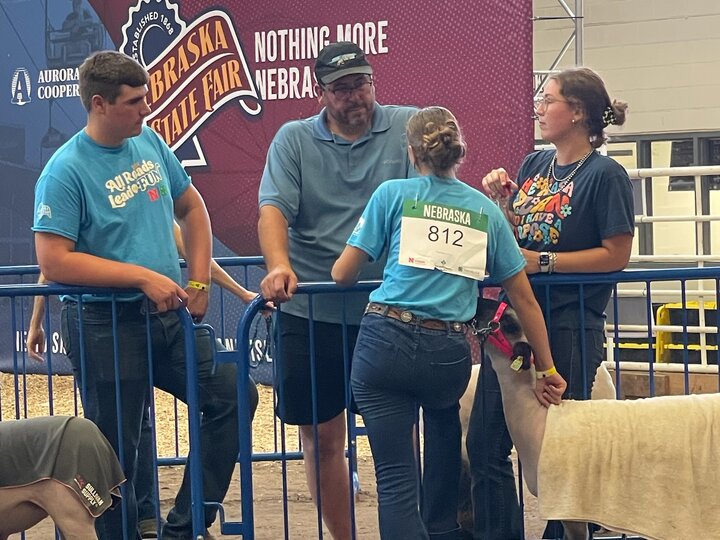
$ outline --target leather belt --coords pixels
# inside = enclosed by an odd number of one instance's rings
[[[419,317],[410,311],[384,304],[374,302],[370,302],[365,309],[365,314],[372,313],[395,319],[407,324],[414,324],[420,327],[435,330],[444,330],[461,333],[465,332],[466,324],[458,321],[444,321],[437,319],[423,318]]]

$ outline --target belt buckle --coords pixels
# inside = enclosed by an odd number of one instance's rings
[[[405,323],[411,323],[414,317],[412,312],[404,310],[400,314],[400,320]]]
[[[462,332],[463,330],[463,323],[455,321],[451,323],[451,327],[453,331],[458,332]]]

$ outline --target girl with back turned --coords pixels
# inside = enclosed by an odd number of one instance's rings
[[[354,352],[351,380],[353,393],[367,430],[376,469],[381,537],[386,540],[454,540],[460,537],[457,514],[461,435],[458,401],[468,384],[471,363],[464,323],[474,317],[478,283],[487,274],[504,285],[535,351],[539,373],[546,375],[539,379],[534,392],[542,404],[558,403],[566,383],[554,370],[542,316],[524,271],[525,263],[502,212],[485,196],[457,178],[457,170],[467,150],[459,126],[453,114],[440,106],[420,110],[407,122],[408,154],[420,177],[386,181],[377,188],[331,273],[340,285],[353,285],[363,264],[388,252],[382,285],[371,293]],[[424,416],[424,457],[422,495],[418,491],[413,429],[420,405]]]

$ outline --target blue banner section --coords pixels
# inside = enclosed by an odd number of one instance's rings
[[[77,67],[91,52],[114,47],[97,14],[86,1],[76,0],[50,1],[26,0],[0,3],[0,32],[3,44],[3,53],[0,57],[0,78],[4,83],[0,89],[0,202],[0,264],[28,264],[34,262],[31,230],[34,186],[40,171],[55,150],[85,124],[85,113],[78,96]]]

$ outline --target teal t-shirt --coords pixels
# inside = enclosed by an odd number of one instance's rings
[[[372,260],[377,260],[383,253],[387,253],[382,285],[370,294],[370,300],[408,309],[420,316],[450,321],[467,321],[473,317],[476,309],[477,283],[475,279],[449,273],[399,264],[400,245],[403,204],[406,200],[429,202],[467,210],[487,216],[486,272],[494,280],[500,282],[524,270],[525,262],[505,217],[495,204],[482,193],[457,179],[424,176],[419,178],[392,180],[384,183],[375,191],[347,243],[366,252]]]
[[[151,269],[180,283],[181,275],[178,259],[178,253],[173,234],[174,200],[183,194],[190,184],[190,179],[173,153],[154,131],[145,126],[140,135],[125,140],[120,147],[108,147],[97,145],[84,131],[80,131],[56,151],[43,170],[35,188],[35,213],[33,231],[56,234],[74,241],[76,251],[111,260],[135,264]],[[107,301],[108,297],[95,296],[86,300]],[[138,295],[124,296],[124,300],[137,299]]]

